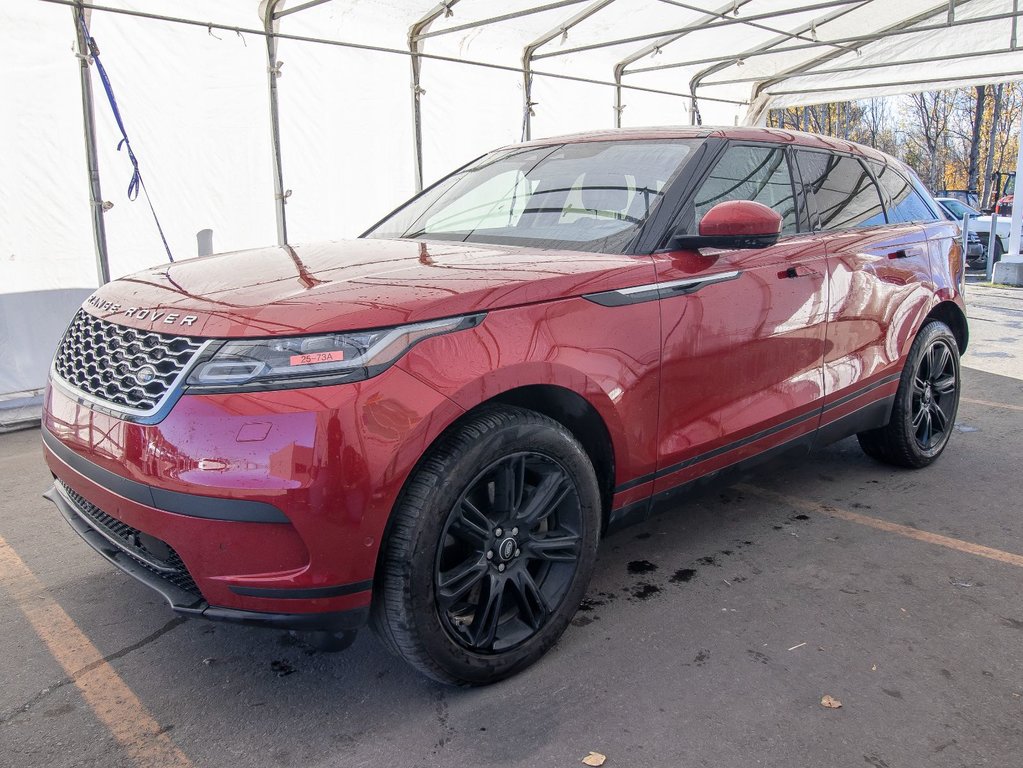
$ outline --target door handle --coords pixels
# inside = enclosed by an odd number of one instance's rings
[[[911,247],[902,248],[888,253],[887,256],[890,259],[897,259],[913,257],[918,257],[922,255],[922,249],[915,246],[909,246]]]
[[[819,276],[820,273],[804,265],[797,265],[788,268],[778,274],[779,278],[789,278],[808,277]]]

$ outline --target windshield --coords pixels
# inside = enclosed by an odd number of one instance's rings
[[[377,238],[436,239],[616,253],[622,252],[658,205],[665,190],[702,139],[587,142],[505,150],[484,157],[441,182],[379,223],[365,236]]]
[[[945,198],[940,201],[952,213],[954,217],[961,221],[967,215],[974,216],[979,214],[978,211],[956,199],[950,198]]]

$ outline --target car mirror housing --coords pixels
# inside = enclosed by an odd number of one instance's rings
[[[773,245],[778,241],[782,225],[782,218],[776,211],[760,203],[746,200],[733,200],[720,203],[711,208],[699,221],[699,235],[679,234],[672,237],[669,246],[673,250],[708,248],[729,249],[761,249]]]

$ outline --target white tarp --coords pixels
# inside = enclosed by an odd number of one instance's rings
[[[1023,77],[1023,54],[1014,48],[1013,0],[957,0],[951,21],[948,0],[698,0],[670,3],[647,0],[450,0],[422,43],[423,53],[520,68],[524,47],[543,36],[552,37],[534,53],[533,70],[613,82],[616,64],[624,65],[623,84],[687,95],[695,83],[704,124],[729,124],[763,116],[768,108]],[[207,22],[258,30],[263,27],[256,0],[106,0],[105,6],[202,21],[199,26],[93,10],[90,22],[154,204],[176,257],[194,256],[197,231],[211,227],[217,251],[264,245],[276,241],[265,38],[206,26]],[[33,0],[5,0],[0,6],[0,49],[5,52],[4,120],[0,120],[0,295],[94,287],[96,281],[73,18],[69,6]],[[415,190],[409,57],[282,38],[278,51],[282,164],[290,242],[354,237]],[[424,176],[426,183],[493,147],[520,140],[523,123],[523,79],[520,73],[424,58],[421,81]],[[146,202],[125,196],[131,169],[99,80],[93,72],[102,196],[114,206],[104,215],[112,277],[166,260]],[[280,18],[280,33],[408,50],[409,27],[435,7],[431,0],[335,0]],[[533,137],[615,125],[615,88],[535,75]],[[689,123],[688,98],[628,89],[623,92],[622,126]],[[46,357],[55,340],[28,340],[0,335],[0,355]],[[0,384],[0,394],[40,387],[38,365],[13,367]],[[549,10],[437,35],[447,30],[541,6]],[[74,307],[40,301],[37,312],[67,315]],[[875,43],[868,39],[886,32],[898,35]],[[936,63],[936,55],[962,55]]]

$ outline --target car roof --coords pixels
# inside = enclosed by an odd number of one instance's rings
[[[578,133],[544,138],[506,147],[539,147],[565,143],[583,143],[587,142],[699,138],[715,137],[737,141],[749,141],[768,142],[824,150],[843,152],[902,167],[903,163],[888,155],[870,147],[854,142],[805,132],[776,128],[752,127],[675,126],[610,129]]]

